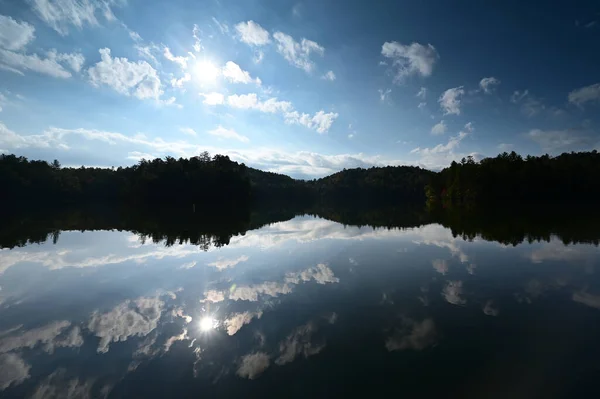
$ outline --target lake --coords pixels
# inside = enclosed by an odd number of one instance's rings
[[[595,272],[600,262],[598,219],[585,213],[561,215],[546,212],[525,215],[489,213],[487,219],[477,214],[376,211],[350,212],[330,211],[232,212],[226,217],[215,214],[188,216],[114,214],[13,217],[0,231],[0,397],[68,398],[195,397],[325,397],[363,395],[374,396],[490,398],[554,398],[599,397],[600,353],[600,276]]]

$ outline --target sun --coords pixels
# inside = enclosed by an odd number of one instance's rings
[[[210,316],[205,316],[207,317],[203,317],[200,321],[199,324],[201,331],[207,332],[214,329],[216,326],[216,322],[214,318]]]
[[[194,73],[194,77],[200,81],[206,83],[210,83],[215,82],[221,71],[212,63],[209,61],[203,60],[196,63],[193,68]]]

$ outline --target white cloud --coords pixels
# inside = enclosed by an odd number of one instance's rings
[[[183,127],[179,129],[182,133],[192,136],[197,136],[196,130],[195,132],[192,128],[187,127]]]
[[[229,28],[227,24],[219,22],[215,17],[212,17],[213,22],[216,24],[222,34],[226,34],[229,32]]]
[[[168,47],[165,46],[164,49],[163,54],[166,59],[173,62],[177,64],[182,68],[180,69],[187,69],[187,61],[188,61],[187,57],[179,56],[174,56]]]
[[[253,61],[254,63],[259,64],[261,63],[264,58],[264,52],[261,50],[256,50],[254,54]]]
[[[237,375],[244,378],[253,379],[257,378],[261,374],[269,367],[270,361],[269,357],[266,353],[260,352],[244,355],[241,359],[241,364],[237,371]]]
[[[244,325],[249,324],[255,318],[259,319],[262,315],[262,311],[256,312],[251,312],[247,311],[242,313],[236,313],[224,320],[223,324],[227,327],[227,332],[229,336],[233,335],[239,331]]]
[[[381,54],[392,61],[395,70],[394,83],[401,83],[407,77],[413,75],[419,75],[426,77],[431,75],[435,63],[439,57],[435,47],[430,44],[424,45],[417,43],[406,45],[393,41],[383,43]]]
[[[187,73],[185,73],[184,76],[179,79],[174,79],[176,78],[171,79],[171,83],[172,87],[177,88],[182,88],[185,83],[191,80],[191,74]]]
[[[431,130],[431,134],[436,135],[440,135],[445,133],[447,129],[447,125],[445,124],[444,120],[441,120],[440,122],[433,126]]]
[[[521,92],[516,90],[511,96],[510,102],[517,104],[521,103],[521,112],[527,116],[532,117],[538,114],[542,111],[546,109],[545,105],[538,99],[529,93],[528,90]]]
[[[15,51],[21,50],[35,38],[35,28],[30,24],[24,21],[19,22],[9,16],[0,15],[0,47],[8,50]]]
[[[491,94],[495,89],[495,86],[499,85],[501,82],[497,78],[493,77],[486,77],[482,78],[479,84],[480,88],[487,94]]]
[[[444,112],[444,115],[460,115],[461,98],[465,92],[462,85],[458,87],[449,89],[444,92],[440,97],[438,101],[440,105]]]
[[[542,150],[550,152],[557,152],[565,150],[573,150],[587,147],[593,144],[590,137],[583,135],[579,132],[574,130],[548,130],[534,129],[527,132],[527,137],[539,144]]]
[[[336,76],[334,72],[330,70],[331,71],[326,72],[322,77],[322,79],[333,81],[336,79]]]
[[[392,90],[390,89],[382,90],[384,89],[379,89],[378,91],[380,96],[380,101],[382,102],[386,102],[384,101],[388,100]]]
[[[268,44],[270,41],[270,36],[268,32],[257,23],[251,20],[246,22],[241,22],[234,26],[237,32],[239,40],[247,44],[257,46],[262,46]]]
[[[591,85],[574,90],[569,93],[568,97],[568,101],[573,104],[580,106],[588,102],[596,102],[600,101],[600,83],[596,83]]]
[[[16,354],[10,353],[8,354],[0,354],[0,390],[3,390],[12,385],[15,386],[20,384],[30,377],[29,373],[31,366],[25,362],[21,357]]]
[[[66,65],[77,73],[81,68],[84,61],[83,55],[76,53],[58,53],[54,50],[49,52],[47,58],[42,58],[36,54],[26,54],[0,49],[0,66],[7,70],[23,75],[23,71],[31,71],[59,78],[68,78],[73,75],[63,66]]]
[[[421,102],[418,104],[418,108],[421,109],[425,108],[427,104],[426,102]]]
[[[108,353],[110,342],[126,341],[129,337],[136,336],[145,336],[156,328],[164,306],[164,302],[158,298],[150,298],[142,297],[132,301],[128,300],[121,303],[109,312],[102,314],[97,313],[93,314],[87,326],[90,331],[100,338],[100,340],[97,350],[100,353]]]
[[[237,133],[237,132],[232,129],[227,129],[219,125],[218,127],[212,130],[207,131],[207,133],[215,136],[227,139],[233,139],[238,140],[245,143],[250,141],[247,137],[246,137]]]
[[[465,124],[464,128],[466,132],[472,132],[476,129],[473,126],[473,122],[469,122]]]
[[[107,85],[119,93],[126,95],[133,95],[140,99],[152,98],[157,99],[163,94],[161,87],[161,83],[156,70],[149,64],[145,61],[131,62],[126,58],[111,57],[111,50],[107,48],[99,49],[101,56],[101,61],[88,69],[88,73],[90,81],[94,86]]]
[[[232,83],[244,83],[242,84],[254,83],[259,86],[261,85],[262,81],[258,78],[253,79],[248,72],[241,69],[239,65],[231,61],[228,61],[222,70],[222,75]]]
[[[442,292],[442,296],[451,304],[456,305],[464,305],[467,301],[461,296],[463,293],[462,287],[464,282],[460,281],[448,281]]]
[[[293,124],[299,124],[315,130],[321,134],[328,132],[333,123],[340,114],[331,112],[326,114],[323,110],[320,110],[311,117],[309,114],[300,114],[296,111],[286,113],[285,118],[286,123]]]
[[[160,65],[160,63],[154,54],[155,53],[160,53],[160,48],[152,43],[148,45],[141,45],[137,44],[133,46],[138,52],[139,56],[148,60],[152,62],[156,65]]]
[[[417,91],[416,97],[422,99],[423,101],[426,97],[427,93],[427,88],[423,87],[422,86],[418,92]]]
[[[198,25],[194,24],[193,29],[193,33],[194,43],[193,47],[195,52],[199,53],[202,49],[201,39],[200,39],[198,35],[199,31]]]
[[[245,255],[243,255],[239,257],[234,259],[220,259],[214,262],[209,263],[206,265],[217,268],[220,271],[233,267],[240,263],[245,262],[249,259],[249,257]]]
[[[411,349],[414,350],[421,350],[434,344],[437,340],[437,335],[435,325],[432,319],[426,319],[421,322],[416,322],[409,319],[404,321],[405,326],[401,329],[396,329],[393,335],[387,338],[385,344],[387,350],[391,351]]]
[[[224,292],[216,290],[209,290],[204,293],[204,299],[199,302],[210,302],[214,303],[221,302],[225,300],[225,296]]]
[[[115,0],[29,0],[33,10],[41,19],[60,34],[64,36],[69,33],[69,26],[72,25],[81,30],[85,25],[94,26],[100,25],[96,16],[98,14],[103,16],[107,21],[111,21],[115,19],[111,7],[124,2]]]
[[[315,64],[310,58],[311,53],[316,53],[322,56],[324,53],[325,49],[316,42],[302,38],[300,42],[297,42],[290,36],[281,32],[277,32],[272,35],[277,42],[277,50],[291,65],[304,70],[309,73],[314,69]]]
[[[224,103],[225,98],[223,94],[216,92],[213,92],[209,93],[199,93],[200,96],[204,97],[204,99],[203,103],[207,105],[219,105]]]
[[[450,138],[447,144],[439,144],[432,148],[422,148],[418,147],[412,150],[411,149],[411,153],[417,153],[427,155],[439,153],[448,152],[453,150],[458,147],[461,141],[469,135],[465,132],[460,132],[457,136],[450,137]]]

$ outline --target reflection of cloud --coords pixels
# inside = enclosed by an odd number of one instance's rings
[[[451,230],[437,224],[430,224],[413,230],[421,237],[413,242],[417,244],[432,245],[449,249],[452,255],[458,257],[462,264],[468,262],[469,258],[457,244],[465,241],[460,238],[455,238],[452,234]]]
[[[0,353],[4,353],[24,348],[33,348],[39,344],[43,344],[43,350],[49,353],[53,353],[56,347],[79,347],[84,343],[78,326],[73,327],[70,331],[66,332],[67,328],[72,324],[68,321],[56,321],[44,326],[18,333],[18,335],[8,335],[0,340]],[[10,332],[17,332],[13,328]]]
[[[269,357],[266,353],[262,352],[258,352],[243,356],[241,359],[241,364],[236,373],[243,378],[254,379],[264,372],[269,366],[270,361]]]
[[[114,264],[118,264],[133,261],[131,262],[143,263],[150,259],[162,259],[166,257],[180,258],[191,255],[197,254],[203,252],[197,246],[191,245],[180,245],[167,247],[157,244],[148,244],[141,246],[131,247],[130,234],[117,244],[123,244],[118,249],[127,251],[128,255],[110,254],[101,256],[93,257],[88,256],[81,258],[78,250],[66,250],[62,248],[32,252],[28,252],[17,249],[9,250],[5,249],[1,250],[2,256],[0,256],[0,275],[9,268],[15,265],[23,262],[40,264],[52,270],[56,270],[68,267],[84,268],[87,267],[96,267]],[[86,237],[94,238],[98,237],[97,232],[86,232]],[[111,246],[111,250],[116,249]]]
[[[262,316],[262,311],[256,312],[257,313],[247,311],[242,313],[236,313],[232,316],[224,321],[224,323],[227,327],[227,332],[229,335],[233,335],[243,327],[243,325],[248,324],[252,321],[254,317],[259,318]]]
[[[547,243],[541,243],[541,248],[533,250],[528,256],[532,263],[541,263],[547,261],[557,261],[578,262],[580,263],[586,261],[591,264],[595,262],[599,254],[599,248],[594,246],[578,244],[566,245],[560,240],[554,237]]]
[[[181,334],[175,335],[171,337],[165,342],[164,347],[165,352],[169,351],[169,350],[174,342],[184,340],[189,338],[187,334],[188,332],[187,328],[184,328]]]
[[[446,300],[448,302],[455,305],[462,305],[466,303],[465,299],[461,298],[462,293],[462,289],[463,281],[448,281],[442,292],[442,295]]]
[[[325,344],[313,344],[311,341],[312,334],[317,331],[318,328],[315,323],[310,322],[305,325],[299,327],[283,341],[281,342],[279,347],[280,355],[275,361],[276,364],[281,365],[291,362],[295,359],[297,355],[304,355],[305,358],[318,353],[325,347]]]
[[[434,323],[432,319],[426,319],[421,322],[416,322],[408,319],[404,321],[405,326],[401,329],[396,329],[392,335],[386,339],[385,345],[388,351],[411,349],[416,350],[421,350],[435,343],[437,339],[437,335]]]
[[[206,297],[199,302],[219,302],[224,301],[225,297],[225,293],[221,291],[213,290],[209,290],[204,293],[205,296]]]
[[[219,302],[224,300],[227,294],[230,300],[237,300],[258,301],[259,295],[265,295],[273,297],[277,297],[281,294],[288,294],[292,292],[294,285],[313,280],[320,284],[333,283],[339,282],[338,278],[334,276],[333,272],[329,267],[324,264],[318,264],[318,265],[299,272],[288,272],[285,277],[285,282],[273,282],[269,281],[258,284],[243,286],[233,285],[228,293],[225,291],[210,290],[205,292],[205,298],[200,301],[203,302],[207,301],[214,302]]]
[[[146,335],[156,328],[164,306],[164,302],[158,298],[150,298],[142,297],[132,301],[128,300],[118,305],[108,313],[100,314],[97,313],[93,314],[88,324],[88,329],[100,337],[100,342],[97,350],[100,353],[106,353],[111,342],[125,341],[130,337],[135,335],[142,336]]]
[[[195,261],[190,261],[192,262],[185,263],[179,267],[181,268],[179,269],[190,269],[196,266],[197,262]]]
[[[285,278],[286,282],[294,284],[298,284],[302,281],[307,282],[313,279],[319,284],[334,283],[339,282],[339,278],[335,277],[332,270],[328,266],[324,264],[319,264],[315,267],[312,267],[300,272],[294,273],[287,273]]]
[[[584,291],[578,291],[573,294],[573,300],[575,301],[597,309],[600,309],[600,296],[590,294]]]
[[[491,316],[496,316],[499,314],[499,310],[495,307],[493,302],[492,300],[488,300],[485,304],[482,310],[483,310],[484,314]]]
[[[473,275],[475,274],[475,270],[477,267],[477,265],[473,263],[468,264],[466,267],[467,272],[471,275]]]
[[[449,269],[448,264],[446,260],[436,259],[432,261],[432,265],[435,270],[439,273],[443,275],[447,273]]]
[[[30,365],[26,364],[21,357],[12,353],[0,354],[0,390],[3,390],[7,388],[11,385],[17,385],[21,383],[29,377]]]
[[[235,259],[220,259],[214,262],[206,264],[209,266],[217,268],[219,271],[236,266],[239,263],[247,261],[250,257],[243,255]]]
[[[68,379],[66,375],[65,369],[58,369],[47,377],[39,384],[31,398],[34,399],[50,399],[54,398],[67,399],[74,399],[93,398],[92,389],[94,380],[81,381],[77,378]]]

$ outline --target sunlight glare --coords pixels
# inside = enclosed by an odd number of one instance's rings
[[[207,317],[203,317],[200,321],[200,329],[205,332],[209,331],[215,328],[215,323],[216,325],[214,318],[209,316],[205,316]]]
[[[195,64],[194,69],[194,74],[196,78],[202,82],[209,83],[215,82],[217,78],[220,73],[219,69],[215,65],[208,61],[204,60],[203,61],[199,61]]]

